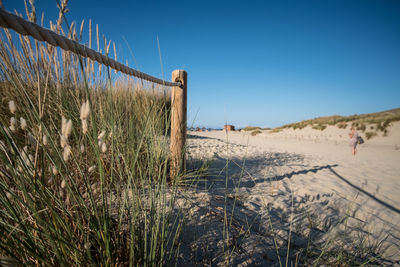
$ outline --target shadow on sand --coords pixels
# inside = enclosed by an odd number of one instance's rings
[[[226,158],[216,155],[209,165],[209,169],[214,171],[203,176],[191,195],[186,197],[190,199],[191,206],[187,210],[195,210],[191,219],[185,227],[181,240],[181,256],[178,262],[178,266],[193,265],[206,265],[215,266],[223,264],[253,266],[278,266],[288,263],[312,264],[318,258],[320,265],[346,250],[349,254],[350,265],[358,265],[364,263],[366,259],[375,258],[370,264],[395,264],[395,262],[380,257],[374,253],[395,244],[384,244],[377,242],[365,243],[365,238],[369,239],[372,235],[368,230],[368,220],[357,219],[357,213],[362,211],[360,205],[349,213],[343,213],[344,205],[348,205],[343,199],[333,198],[333,193],[320,195],[317,191],[311,196],[292,197],[290,189],[287,183],[289,179],[294,179],[299,175],[316,174],[321,171],[329,171],[349,185],[394,211],[398,210],[351,183],[333,170],[338,164],[331,164],[319,166],[308,166],[303,155],[286,153],[266,153],[260,156],[246,159],[234,158]],[[272,183],[282,180],[284,189],[270,195]],[[202,161],[193,160],[188,162],[188,168],[196,169]],[[387,232],[383,230],[374,236],[380,241],[387,237]],[[274,173],[275,168],[284,167],[291,170],[282,174]],[[343,249],[347,244],[353,244],[353,248]],[[253,195],[253,189],[259,191]]]

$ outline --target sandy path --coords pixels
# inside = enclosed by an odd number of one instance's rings
[[[198,160],[209,160],[212,174],[188,194],[191,204],[188,209],[192,217],[184,234],[182,252],[182,263],[215,264],[222,263],[227,257],[234,265],[278,265],[286,260],[289,233],[291,237],[289,261],[295,261],[297,251],[308,246],[310,240],[321,247],[325,244],[332,246],[354,246],[356,242],[361,243],[366,247],[375,245],[385,238],[382,249],[386,249],[385,256],[395,261],[399,259],[400,219],[400,151],[393,145],[379,141],[369,142],[359,147],[358,156],[352,156],[346,140],[316,140],[282,134],[276,135],[264,133],[257,136],[250,136],[244,133],[236,132],[213,131],[196,133],[190,131],[188,141],[189,167],[197,167]],[[224,227],[224,214],[225,208],[232,219],[229,227]],[[221,240],[227,236],[232,239],[225,246]]]

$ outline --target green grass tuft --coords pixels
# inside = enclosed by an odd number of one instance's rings
[[[253,126],[249,126],[242,129],[245,131],[250,131],[259,130],[262,128]]]
[[[256,135],[261,133],[263,132],[259,130],[255,130],[251,132],[251,136],[256,136]]]

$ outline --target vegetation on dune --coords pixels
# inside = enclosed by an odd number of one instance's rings
[[[327,126],[322,124],[316,124],[318,125],[314,125],[313,124],[312,129],[319,130],[323,131]]]
[[[392,122],[400,121],[400,108],[381,112],[367,114],[344,116],[335,115],[333,116],[321,117],[309,120],[305,120],[300,122],[284,125],[280,127],[276,128],[270,132],[277,132],[277,129],[282,129],[291,128],[295,130],[298,129],[302,129],[308,126],[312,127],[312,129],[320,130],[324,130],[329,125],[335,126],[341,129],[346,129],[350,125],[360,131],[365,132],[369,126],[370,131],[375,129],[376,134],[372,136],[376,136],[378,132],[382,132],[386,136],[388,132],[388,128]]]
[[[262,129],[260,127],[252,126],[248,126],[242,129],[245,131],[249,131],[260,130]]]
[[[251,136],[256,136],[256,135],[261,133],[263,132],[259,130],[255,130],[251,132]]]

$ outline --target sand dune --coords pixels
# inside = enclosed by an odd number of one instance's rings
[[[286,129],[277,133],[266,131],[256,136],[251,136],[245,132],[233,132],[217,131],[188,133],[188,168],[197,167],[199,160],[208,160],[211,174],[185,197],[191,201],[186,206],[192,217],[183,236],[182,263],[216,264],[224,261],[223,238],[229,235],[231,245],[224,250],[232,253],[230,260],[233,265],[279,265],[279,260],[285,261],[288,250],[288,236],[292,235],[289,253],[289,261],[296,262],[296,252],[310,246],[310,241],[317,246],[333,249],[337,246],[352,247],[362,244],[366,247],[380,244],[385,256],[392,261],[387,264],[399,264],[400,230],[400,123],[394,123],[389,129],[389,136],[378,136],[358,146],[358,154],[352,157],[348,141],[348,130],[330,126],[323,131],[306,128],[300,130]],[[224,215],[225,207],[228,215],[229,231],[224,230]]]

